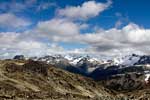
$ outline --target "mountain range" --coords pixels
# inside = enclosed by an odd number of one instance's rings
[[[55,55],[49,55],[41,57],[29,57],[27,58],[22,55],[15,55],[14,59],[10,59],[0,60],[0,70],[1,68],[0,74],[1,78],[0,79],[1,89],[0,98],[5,99],[14,99],[14,100],[23,98],[26,99],[37,99],[60,100],[66,100],[66,98],[69,100],[128,100],[148,100],[150,97],[149,93],[150,83],[150,66],[149,68],[150,60],[150,56],[144,55],[140,56],[140,55],[134,54],[127,56],[110,60],[101,60],[101,59],[89,56],[85,56]]]
[[[111,60],[102,60],[99,58],[92,57],[88,56],[77,56],[73,55],[73,56],[68,55],[62,56],[64,55],[58,55],[39,57],[35,57],[25,58],[27,59],[31,59],[35,61],[41,61],[51,65],[58,66],[58,67],[66,70],[70,72],[77,73],[86,76],[91,77],[96,80],[107,79],[107,78],[113,76],[111,75],[123,74],[129,72],[138,72],[144,74],[146,78],[144,79],[147,80],[149,76],[150,62],[150,56],[146,55],[139,55],[133,54],[123,57],[119,58],[115,58]],[[19,57],[23,58],[22,56]],[[15,56],[14,58],[16,58]]]

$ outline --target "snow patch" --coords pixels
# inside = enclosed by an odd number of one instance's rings
[[[145,74],[145,78],[146,76],[145,81],[147,84],[149,82],[150,74]]]

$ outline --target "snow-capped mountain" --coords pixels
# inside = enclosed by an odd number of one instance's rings
[[[131,54],[133,55],[129,55],[124,57],[118,58],[114,58],[112,61],[114,65],[123,65],[127,66],[140,65],[145,65],[150,64],[150,56],[146,55],[141,55]]]
[[[81,74],[87,76],[88,76],[95,70],[100,67],[104,68],[108,68],[106,67],[111,65],[111,62],[101,60],[95,57],[87,56],[70,55],[69,55],[46,55],[48,56],[41,57],[37,58],[39,57],[35,57],[29,58],[35,61],[39,61],[46,62],[48,64],[50,64],[55,66],[66,70],[71,72]]]
[[[73,56],[67,55],[63,57],[68,60],[71,65],[75,65],[84,57],[80,56]]]
[[[55,66],[71,72],[81,74],[86,76],[91,77],[96,80],[102,79],[106,79],[112,76],[117,75],[123,75],[127,73],[141,73],[145,75],[145,79],[146,83],[149,79],[150,75],[150,56],[143,56],[134,54],[119,58],[115,58],[112,60],[106,60],[104,61],[100,59],[94,57],[88,56],[69,55],[49,55],[42,57],[34,57],[28,58],[36,61],[41,61]],[[14,59],[23,59],[22,54],[21,56],[16,56],[18,57]]]
[[[42,61],[47,63],[48,64],[52,64],[65,63],[75,67],[80,66],[84,64],[90,65],[88,66],[92,68],[94,67],[95,69],[97,65],[101,65],[106,64],[110,66],[111,65],[120,65],[124,66],[128,67],[126,66],[140,65],[144,65],[148,66],[150,63],[150,56],[142,55],[143,56],[139,55],[133,54],[132,55],[128,55],[124,57],[116,58],[111,59],[113,60],[102,60],[98,58],[89,56],[85,56],[71,55],[49,55],[42,57],[32,57],[28,58],[36,61]],[[22,59],[24,58],[23,55],[18,55],[13,58],[15,59]],[[106,66],[105,67],[106,69]]]
[[[79,62],[82,63],[80,62],[84,63],[85,59],[86,60],[91,63],[98,63],[103,62],[99,60],[99,59],[88,56],[76,56],[64,55],[66,56],[60,55],[55,55],[53,56],[48,56],[40,57],[36,60],[40,61],[44,61],[48,63],[56,62],[54,63],[66,60],[67,61],[72,65],[75,65],[79,63]]]
[[[121,65],[132,66],[139,61],[140,57],[139,55],[133,54],[131,55],[130,55],[120,58],[116,59],[115,57],[115,60],[114,60],[117,65]]]

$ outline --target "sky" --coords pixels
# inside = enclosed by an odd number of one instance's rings
[[[150,11],[149,13],[150,5],[149,7],[150,1],[148,0],[0,0],[0,58],[10,58],[16,55],[21,54],[28,56],[39,56],[55,54],[81,54],[90,55],[109,56],[113,57],[126,55],[134,53],[139,54],[143,54],[150,55],[150,19]]]

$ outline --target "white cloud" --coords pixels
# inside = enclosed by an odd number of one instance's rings
[[[113,29],[105,30],[100,31],[102,32],[91,34],[91,33],[84,35],[88,38],[91,38],[92,39],[88,42],[90,42],[90,41],[94,43],[95,42],[101,42],[105,41],[106,43],[106,41],[111,42],[113,41],[113,43],[115,42],[123,44],[129,43],[134,44],[150,42],[150,40],[148,39],[150,36],[150,31],[149,29],[145,29],[140,27],[137,25],[133,23],[131,23],[121,29],[111,28]],[[86,39],[88,40],[90,39]]]
[[[56,53],[60,53],[63,52],[64,49],[58,45],[51,43],[50,44],[40,41],[33,39],[28,36],[23,33],[8,32],[4,32],[2,33],[1,31],[0,36],[0,58],[9,58],[14,56],[18,54],[22,54],[28,56],[40,56],[50,54]],[[25,38],[22,38],[23,37]]]
[[[18,33],[12,32],[1,32],[0,35],[0,48],[9,48],[13,46],[12,42],[13,43],[14,43],[18,41],[19,35]]]
[[[82,33],[82,30],[89,28],[92,28],[89,25],[81,21],[73,20],[70,19],[80,19],[84,20],[97,16],[111,5],[111,2],[109,1],[106,3],[100,3],[93,1],[88,1],[79,6],[75,6],[77,7],[70,6],[63,9],[59,9],[58,12],[58,16],[50,20],[38,22],[37,26],[32,30],[28,30],[28,31],[22,33],[8,32],[1,32],[0,35],[0,56],[6,57],[10,56],[14,56],[16,54],[24,54],[28,56],[39,56],[47,54],[58,53],[69,53],[84,54],[107,55],[111,56],[118,55],[133,53],[137,53],[150,54],[150,45],[149,47],[150,41],[150,29],[145,29],[133,23],[130,23],[120,29],[117,28],[122,24],[122,20],[118,20],[114,28],[108,29],[107,30],[101,29],[96,28],[98,31],[90,33]],[[30,25],[30,22],[18,17],[11,13],[6,13],[4,14],[0,14],[0,27],[8,27],[17,28],[26,26]],[[67,50],[67,51],[56,43],[62,42],[71,43],[74,45],[73,43],[80,44],[84,44],[89,46],[86,48],[77,48],[73,50]],[[43,42],[42,39],[48,40],[49,38],[49,42]],[[121,17],[122,15],[118,13],[118,14],[115,15]],[[40,9],[44,9],[46,8],[42,8]]]
[[[67,17],[73,19],[84,19],[84,20],[89,18],[94,17],[98,15],[105,10],[110,6],[112,2],[110,1],[109,1],[106,3],[100,3],[93,1],[86,1],[88,2],[84,2],[81,6],[69,6],[63,9],[59,9],[58,11],[58,15]]]
[[[50,40],[49,42],[45,42],[39,41],[44,37],[39,36],[38,38],[35,37],[39,34],[35,34],[33,38],[30,34],[23,33],[7,32],[0,33],[0,55],[4,57],[17,54],[24,54],[28,56],[39,56],[49,54],[64,54],[68,53],[83,54],[87,54],[102,55],[109,56],[124,55],[132,53],[145,54],[150,54],[150,45],[149,47],[150,42],[149,37],[150,39],[150,29],[145,29],[133,23],[131,23],[121,28],[123,29],[118,29],[114,28],[106,30],[102,30],[95,33],[90,33],[82,34],[80,33],[76,34],[76,32],[73,34],[68,34],[70,33],[65,34],[65,32],[61,33],[62,32],[55,34],[50,33],[53,32],[52,29],[46,31],[48,34],[43,38],[46,38]],[[89,46],[86,48],[79,48],[77,47],[76,49],[66,50],[62,47],[56,44],[60,42],[72,43],[74,42],[80,44],[85,44]],[[47,28],[45,29],[48,29],[50,25],[48,24],[44,26]],[[40,31],[42,35],[45,30],[42,29]],[[56,36],[58,39],[58,41],[55,41]],[[38,32],[39,32],[39,28],[37,28]]]
[[[79,29],[80,29],[77,24],[74,23],[70,21],[63,19],[52,19],[52,20],[41,22],[38,23],[37,28],[43,32],[52,34],[67,35],[78,34],[79,33]]]
[[[37,42],[30,40],[31,41],[27,40],[26,41],[26,36],[23,40],[22,37],[24,37],[24,34],[23,33],[9,32],[1,32],[0,35],[0,41],[1,45],[0,43],[0,48],[4,48],[1,50],[14,49],[27,49],[25,50],[30,49],[36,49],[41,47],[41,44],[37,43]]]
[[[5,14],[0,14],[0,27],[9,28],[10,27],[11,28],[15,28],[24,27],[29,25],[32,24],[28,21],[18,17],[11,13],[3,13]]]
[[[74,40],[75,37],[80,35],[80,31],[85,29],[89,27],[88,26],[87,24],[77,23],[71,21],[66,19],[55,18],[47,21],[40,22],[38,23],[36,29],[35,27],[34,31],[28,33],[39,33],[39,37],[43,37],[47,38],[47,37],[52,41],[58,42],[63,41],[65,42]]]
[[[89,44],[93,50],[94,51],[96,52],[108,54],[112,54],[116,55],[118,53],[122,54],[135,53],[135,52],[140,53],[138,52],[148,54],[150,53],[149,49],[150,39],[149,41],[150,35],[150,29],[146,29],[142,28],[139,26],[133,23],[131,23],[120,29],[113,28],[108,30],[103,30],[98,33],[88,33],[80,36],[80,40],[77,40],[88,44]]]
[[[85,44],[89,45],[90,48],[85,49],[85,51],[83,50],[82,49],[82,54],[84,52],[102,54],[107,54],[112,55],[112,54],[116,55],[117,53],[121,54],[122,53],[126,54],[129,53],[137,52],[146,53],[150,53],[148,50],[146,50],[144,49],[149,47],[150,39],[149,41],[150,35],[150,29],[146,29],[142,28],[139,26],[133,23],[129,23],[129,24],[125,26],[121,29],[112,28],[107,30],[102,30],[95,33],[91,33],[81,34],[82,33],[74,34],[70,34],[68,30],[68,34],[63,35],[59,34],[51,35],[53,34],[48,34],[46,35],[51,41],[56,40],[57,37],[57,42],[66,42],[71,43],[75,42],[78,43]],[[68,29],[66,26],[64,29]],[[51,33],[51,30],[49,30],[49,33]],[[42,34],[42,29],[41,32]],[[46,26],[48,26],[47,24]],[[65,31],[64,33],[66,33]]]

